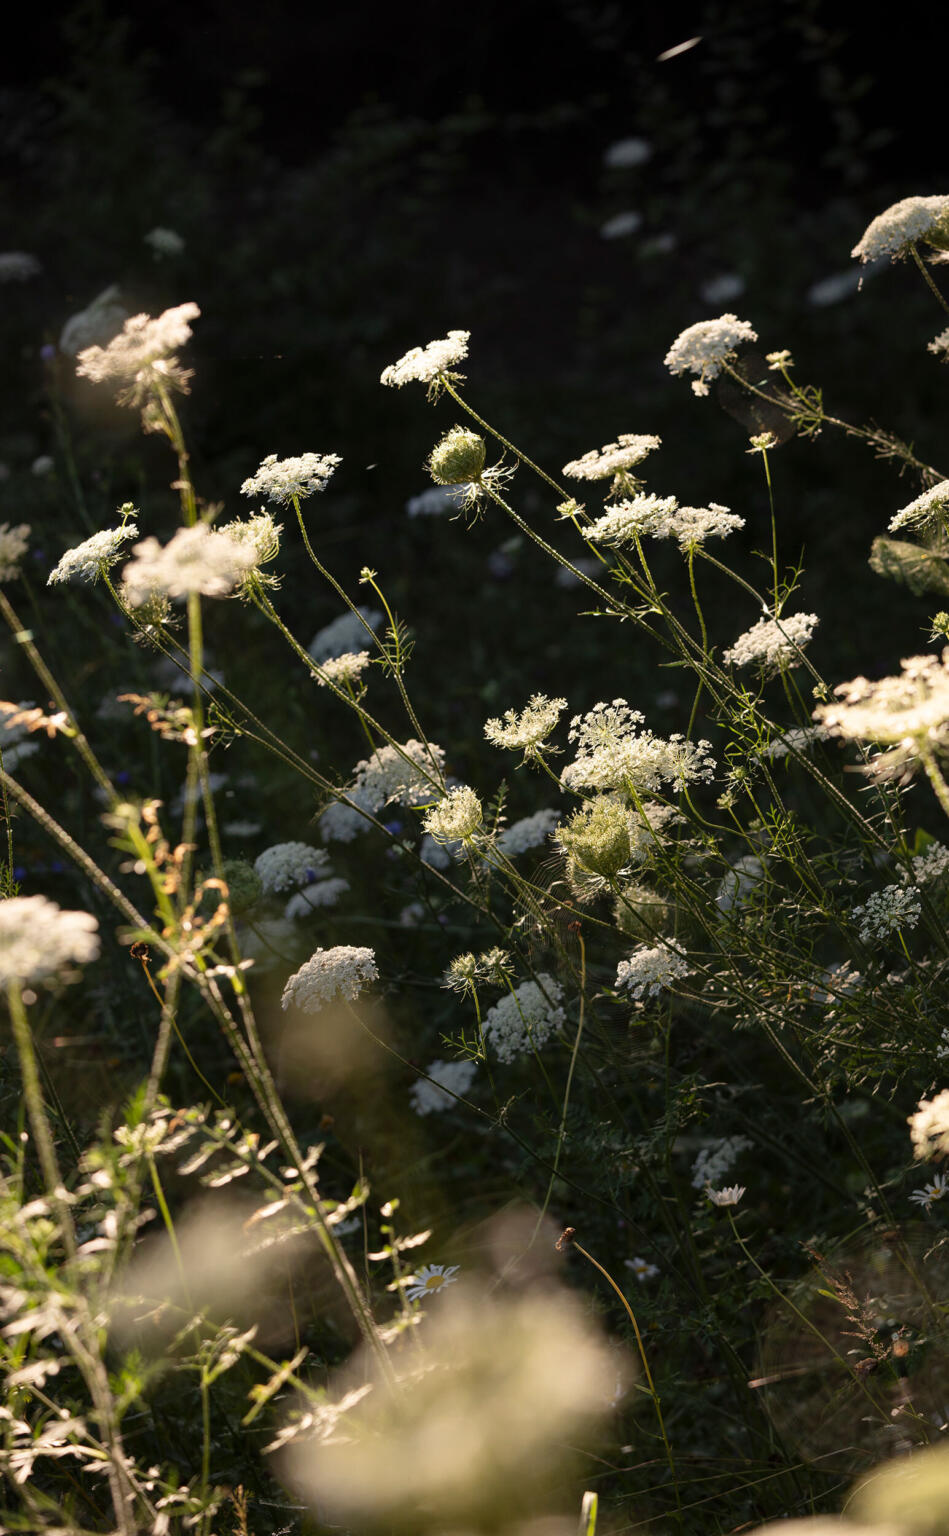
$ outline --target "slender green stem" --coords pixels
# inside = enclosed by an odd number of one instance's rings
[[[944,312],[949,313],[949,304],[937,286],[928,267],[920,255],[916,242],[912,241],[909,246],[912,257],[926,284]]]

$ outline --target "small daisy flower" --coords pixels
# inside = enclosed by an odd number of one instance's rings
[[[929,1211],[934,1201],[940,1200],[949,1193],[949,1177],[938,1172],[934,1177],[931,1183],[926,1184],[922,1189],[914,1191],[909,1197],[910,1201],[919,1205]]]
[[[456,1281],[458,1265],[447,1266],[436,1264],[422,1266],[417,1272],[414,1283],[407,1292],[408,1300],[418,1300]]]
[[[708,1199],[717,1207],[730,1207],[738,1204],[746,1191],[745,1187],[736,1185],[716,1190],[708,1185],[706,1192]]]
[[[660,1273],[658,1266],[649,1263],[641,1257],[635,1257],[624,1261],[624,1265],[631,1270],[640,1284]]]

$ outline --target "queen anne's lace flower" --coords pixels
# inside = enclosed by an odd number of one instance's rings
[[[470,1060],[449,1061],[435,1060],[426,1067],[427,1078],[435,1080],[418,1079],[409,1091],[410,1104],[417,1114],[425,1115],[454,1107],[455,1099],[452,1095],[463,1096],[469,1089],[477,1073],[476,1064]]]
[[[316,848],[299,841],[291,841],[274,845],[260,854],[254,862],[254,868],[261,881],[264,891],[269,893],[278,892],[294,886],[301,886],[328,876],[331,868],[329,856],[325,850]]]
[[[56,584],[68,581],[74,577],[93,582],[97,580],[103,571],[114,565],[123,553],[122,546],[128,540],[138,535],[138,526],[133,522],[127,522],[118,528],[100,531],[74,548],[67,550],[49,576],[47,584]]]
[[[665,366],[675,375],[691,372],[699,376],[692,383],[693,393],[702,396],[709,394],[708,381],[718,376],[724,362],[730,358],[737,346],[745,342],[757,340],[757,334],[748,322],[738,319],[734,314],[726,313],[717,319],[694,324],[680,334],[665,357]]]
[[[949,482],[945,480],[931,487],[894,515],[889,524],[889,531],[894,532],[904,527],[921,528],[940,519],[944,521],[949,513]]]
[[[944,359],[949,358],[949,326],[934,338],[931,342],[927,344],[927,350],[937,356],[942,356]]]
[[[885,257],[896,258],[905,252],[910,243],[940,233],[945,234],[949,217],[949,195],[913,196],[901,200],[873,219],[861,238],[851,252],[852,257],[865,263]]]
[[[921,914],[920,894],[917,887],[892,884],[869,896],[866,903],[852,908],[851,917],[860,921],[860,938],[864,943],[873,944],[885,940],[888,936],[905,928],[915,928]]]
[[[577,746],[577,759],[563,770],[560,780],[569,787],[602,790],[624,789],[630,784],[640,793],[655,794],[665,782],[680,790],[688,783],[711,780],[715,767],[708,740],[693,743],[676,734],[664,741],[648,730],[639,732],[645,718],[620,698],[610,704],[599,703],[585,717],[575,716],[569,734]]]
[[[523,752],[525,759],[538,758],[545,752],[557,750],[543,746],[547,738],[556,727],[561,713],[566,707],[567,701],[561,698],[553,699],[537,692],[530,698],[527,706],[519,715],[512,709],[507,710],[502,718],[494,717],[485,722],[484,732],[488,741],[499,747]]]
[[[372,757],[357,764],[355,771],[355,785],[351,796],[375,812],[391,801],[415,808],[431,799],[433,790],[439,790],[444,768],[444,750],[435,744],[425,744],[411,738],[399,748],[389,744],[377,750]]]
[[[507,1063],[543,1045],[552,1033],[565,1022],[564,1010],[559,1006],[562,990],[558,983],[546,973],[540,973],[537,981],[526,981],[498,1001],[484,1016],[483,1035],[500,1062]]]
[[[916,1111],[908,1119],[915,1160],[925,1160],[937,1155],[949,1155],[949,1089],[944,1089],[932,1100],[920,1099]]]
[[[471,333],[466,330],[451,330],[446,338],[431,342],[423,348],[412,348],[394,364],[384,368],[380,381],[383,385],[400,387],[411,381],[419,381],[431,385],[441,373],[453,379],[459,376],[451,372],[455,365],[467,357],[468,343]]]
[[[498,833],[496,840],[496,848],[507,857],[515,857],[530,848],[544,845],[560,819],[560,812],[554,809],[545,808],[525,818],[520,819]]]
[[[745,526],[745,520],[720,504],[712,503],[706,508],[680,507],[674,497],[661,498],[651,494],[638,496],[611,509],[583,532],[588,541],[617,544],[644,536],[660,539],[676,539],[682,552],[702,544],[710,537],[726,537],[732,532]]]
[[[286,983],[282,997],[282,1007],[286,1010],[292,1005],[305,1013],[314,1014],[339,997],[355,1001],[366,985],[379,978],[374,951],[367,947],[337,946],[330,949],[317,949],[311,957]]]
[[[76,373],[95,382],[111,381],[123,386],[117,398],[121,404],[141,404],[150,393],[163,387],[186,388],[190,374],[183,370],[174,355],[191,337],[190,321],[200,316],[200,309],[195,303],[186,303],[164,312],[154,320],[145,313],[126,319],[122,332],[111,340],[106,347],[93,346],[79,352]]]
[[[97,919],[87,912],[63,910],[43,896],[6,898],[0,902],[0,985],[41,982],[62,972],[71,962],[86,963],[95,959],[100,951]]]
[[[337,454],[322,455],[310,452],[299,456],[278,460],[276,453],[264,458],[255,475],[242,482],[241,493],[247,496],[261,495],[276,503],[287,505],[296,500],[300,500],[324,489],[333,472],[342,461]]]
[[[914,857],[912,863],[914,882],[920,886],[938,881],[949,872],[949,848],[934,840],[923,853]]]
[[[670,939],[663,945],[639,947],[628,959],[619,962],[615,986],[627,988],[636,999],[657,995],[664,988],[669,986],[677,979],[689,975],[692,969],[683,946],[674,939]]]
[[[423,823],[426,831],[435,841],[442,844],[468,840],[479,830],[483,821],[483,810],[477,794],[468,786],[460,786],[451,790],[436,804],[427,811]]]
[[[359,646],[365,643],[370,633],[376,631],[383,620],[382,612],[359,604],[356,613],[347,611],[316,633],[308,648],[310,656],[321,665],[327,660],[358,651]]]
[[[718,1139],[701,1148],[693,1163],[691,1182],[693,1188],[701,1189],[710,1184],[716,1185],[724,1175],[728,1173],[741,1153],[751,1148],[754,1144],[751,1139],[739,1134],[730,1137]]]
[[[823,722],[833,735],[897,746],[913,742],[941,744],[949,717],[949,647],[939,657],[929,654],[903,659],[901,675],[872,681],[861,676],[835,687],[836,703],[822,704],[814,712],[814,718]]]
[[[30,525],[24,524],[13,526],[3,522],[0,526],[0,582],[15,580],[20,575],[20,564],[28,546]]]
[[[762,749],[760,755],[773,760],[782,758],[792,753],[800,753],[807,749],[812,743],[829,739],[831,732],[826,726],[819,725],[811,727],[791,727],[780,736],[775,738]]]
[[[370,654],[366,649],[358,652],[346,652],[339,656],[327,659],[320,663],[320,674],[315,680],[320,687],[331,684],[343,688],[356,682],[371,662]]]
[[[809,642],[819,621],[817,614],[802,614],[782,616],[779,620],[764,618],[736,640],[735,644],[723,653],[723,661],[736,666],[758,666],[766,675],[801,664],[800,650]]]
[[[569,462],[563,466],[563,474],[570,478],[591,481],[601,480],[624,474],[642,462],[649,453],[661,445],[661,440],[658,436],[647,434],[620,434],[616,442],[607,444],[598,450],[590,450],[577,460]]]
[[[83,310],[73,315],[64,323],[58,344],[61,353],[77,358],[84,350],[96,345],[104,346],[114,338],[128,318],[128,312],[119,301],[119,287],[111,285],[104,290]]]
[[[212,530],[207,524],[199,523],[191,527],[180,528],[167,545],[161,546],[156,538],[148,538],[134,547],[132,561],[124,568],[122,578],[125,598],[131,607],[141,606],[157,592],[173,599],[196,593],[216,597],[229,597],[258,562],[258,555],[253,543],[238,539],[223,531]]]

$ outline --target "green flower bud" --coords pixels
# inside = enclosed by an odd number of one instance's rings
[[[478,434],[457,425],[449,431],[433,450],[426,466],[435,482],[442,485],[466,484],[479,481],[485,468],[486,448],[484,440]]]
[[[239,916],[250,910],[260,899],[263,893],[262,881],[251,864],[239,859],[224,859],[222,863],[222,874],[228,889],[228,902],[233,916]],[[213,888],[205,893],[201,903],[202,915],[213,913],[222,898],[218,888]],[[208,878],[210,872],[206,872],[201,878]]]
[[[628,863],[630,856],[628,813],[623,806],[611,800],[602,799],[578,811],[557,833],[557,839],[563,848],[582,869],[605,878],[610,878]]]

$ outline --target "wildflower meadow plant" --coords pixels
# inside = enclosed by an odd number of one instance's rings
[[[839,1487],[894,1451],[911,1468],[944,1431],[949,1328],[936,1301],[945,1291],[946,1172],[934,1165],[949,1154],[946,1045],[949,650],[884,661],[889,677],[824,677],[820,601],[796,549],[783,550],[781,448],[841,431],[907,473],[907,502],[870,551],[874,569],[942,571],[946,475],[884,429],[834,417],[783,346],[766,353],[767,384],[738,355],[759,333],[732,313],[688,326],[668,348],[666,367],[704,397],[719,379],[772,423],[734,450],[746,496],[685,506],[646,479],[658,436],[631,430],[586,453],[564,440],[554,459],[587,505],[488,421],[464,376],[470,332],[457,329],[383,367],[382,385],[423,384],[439,416],[425,465],[442,495],[422,509],[476,507],[493,539],[503,525],[510,592],[533,564],[604,660],[571,674],[560,619],[510,603],[522,629],[515,687],[493,675],[499,635],[462,612],[475,532],[457,517],[412,517],[405,534],[431,543],[459,633],[414,633],[392,604],[419,574],[351,567],[312,511],[359,497],[338,453],[269,454],[245,482],[196,488],[181,402],[195,380],[182,359],[198,304],[129,317],[110,288],[63,332],[57,362],[139,410],[174,473],[178,526],[147,493],[90,523],[116,467],[76,506],[84,527],[34,593],[26,525],[0,527],[0,606],[19,673],[0,704],[0,964],[17,1098],[0,1146],[3,1518],[15,1529],[268,1532],[284,1513],[368,1533],[574,1531],[593,1536],[599,1496],[615,1522],[697,1533],[834,1508]],[[878,215],[853,251],[860,263],[908,254],[934,291],[916,244],[946,248],[947,199],[921,195]],[[606,157],[618,177],[648,158],[629,138]],[[88,680],[102,672],[122,690],[88,710]],[[259,509],[225,522],[220,500],[251,496]],[[155,229],[147,242],[172,268],[183,252]],[[69,647],[45,642],[59,612],[69,616]],[[769,541],[751,523],[761,493],[770,511]],[[888,630],[852,637],[879,656]],[[934,642],[949,620],[924,613]]]

